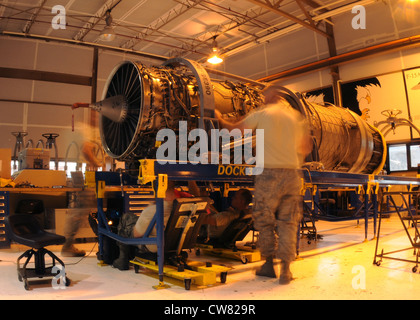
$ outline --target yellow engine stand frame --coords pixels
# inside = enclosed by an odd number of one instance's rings
[[[217,275],[220,274],[220,282],[225,284],[226,280],[227,272],[232,269],[229,267],[211,264],[199,261],[188,261],[188,266],[192,268],[192,270],[186,269],[179,271],[175,266],[165,265],[163,269],[164,276],[183,281],[186,290],[190,290],[190,285],[203,286],[211,286],[217,284]],[[151,260],[136,257],[130,261],[134,266],[137,274],[139,266],[157,273],[158,271],[158,266],[156,262]],[[161,289],[160,285],[153,288],[157,289]],[[163,287],[169,287],[167,284]]]
[[[227,248],[214,248],[213,246],[204,244],[198,244],[197,247],[199,250],[205,254],[209,254],[209,255],[221,257],[230,259],[239,260],[244,264],[251,262],[261,261],[261,255],[260,251],[255,249],[244,247],[238,247],[237,251]]]

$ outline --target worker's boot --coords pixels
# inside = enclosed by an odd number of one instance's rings
[[[66,242],[63,246],[61,251],[61,255],[64,257],[81,257],[85,256],[86,252],[84,250],[80,250],[78,249],[74,246],[72,241],[66,241]]]
[[[274,269],[273,260],[273,256],[270,256],[266,258],[266,261],[258,271],[257,269],[256,275],[261,276],[276,278],[276,274]]]
[[[120,243],[118,244],[119,248],[119,257],[115,260],[113,262],[112,267],[117,268],[122,271],[127,270],[129,270],[130,250],[130,246]]]
[[[281,262],[281,266],[280,275],[279,284],[285,285],[290,283],[293,279],[292,272],[291,274],[290,267],[290,262],[284,261]]]

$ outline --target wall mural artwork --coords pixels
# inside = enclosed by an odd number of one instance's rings
[[[404,76],[405,86],[410,113],[413,124],[420,130],[420,68],[413,68],[415,69],[404,70]],[[412,130],[413,138],[420,138],[419,133],[414,129]]]
[[[311,91],[305,93],[306,98],[309,102],[318,104],[323,105],[327,103],[338,105],[334,102],[334,97],[333,90],[332,86],[331,86],[320,89]]]
[[[371,109],[372,99],[372,90],[376,88],[381,88],[380,82],[377,77],[373,77],[352,82],[348,83],[341,84],[342,105],[359,115],[366,120],[370,118],[369,113]]]
[[[411,140],[411,130],[410,126],[404,125],[399,125],[394,130],[391,124],[389,114],[397,114],[397,119],[410,119],[410,111],[411,109],[411,115],[420,127],[420,68],[409,70],[410,74],[398,72],[358,80],[350,82],[340,83],[342,106],[348,108],[360,116],[373,126],[377,126],[383,133],[388,132],[385,138],[388,142],[400,140]],[[332,87],[326,87],[321,89],[306,92],[307,99],[311,102],[322,104],[327,103],[334,103],[333,91]],[[420,137],[416,132],[415,136],[413,131],[413,137]],[[410,100],[410,109],[408,105],[407,100]],[[417,111],[413,113],[413,105],[414,107]]]
[[[389,115],[396,115],[397,119],[409,119],[409,114],[403,76],[402,72],[398,72],[379,76],[365,80],[361,80],[346,84],[347,87],[352,86],[357,90],[357,101],[359,109],[359,114],[371,125],[378,127],[385,136],[386,141],[411,140],[411,131],[409,126],[403,126],[397,125],[394,129]],[[347,100],[343,93],[343,106],[347,102],[352,102]]]

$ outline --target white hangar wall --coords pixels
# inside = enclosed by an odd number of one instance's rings
[[[91,112],[85,108],[72,110],[71,105],[76,102],[90,102],[94,96],[91,85],[86,85],[49,81],[42,81],[42,72],[52,73],[61,79],[67,76],[76,76],[78,81],[88,81],[92,76],[94,53],[94,48],[30,39],[10,38],[2,37],[0,43],[0,68],[11,68],[15,73],[17,69],[26,71],[25,76],[31,71],[39,72],[36,76],[41,76],[40,80],[30,80],[17,78],[6,78],[0,77],[0,121],[0,148],[11,148],[13,153],[16,139],[10,132],[26,131],[25,144],[30,138],[36,144],[39,139],[46,140],[41,135],[45,133],[55,133],[60,134],[56,141],[60,159],[64,159],[67,147],[75,140],[79,145],[82,139],[81,133],[88,129],[87,125],[91,122]],[[146,63],[153,63],[152,60],[122,53],[99,49],[98,58],[96,100],[101,99],[103,90],[108,76],[114,67],[122,60],[140,60]],[[75,130],[72,131],[73,115],[74,119]]]

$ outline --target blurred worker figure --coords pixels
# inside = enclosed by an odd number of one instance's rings
[[[215,239],[220,238],[225,230],[230,224],[233,221],[250,213],[249,205],[252,201],[252,196],[251,192],[247,189],[238,189],[232,198],[231,205],[227,210],[219,212],[213,212],[207,215],[205,220],[203,222],[204,225],[208,225],[207,233],[207,237],[211,239]]]
[[[288,284],[293,278],[290,269],[290,263],[295,260],[298,226],[303,214],[302,207],[302,198],[300,194],[301,184],[301,175],[298,170],[301,166],[306,155],[310,153],[312,146],[309,134],[306,133],[304,123],[299,113],[295,110],[280,96],[276,86],[268,86],[264,91],[265,107],[251,113],[243,119],[235,123],[224,120],[219,112],[215,112],[221,126],[231,130],[235,128],[246,129],[264,129],[264,171],[255,177],[254,205],[253,210],[254,228],[259,231],[259,238],[258,242],[262,256],[266,258],[265,264],[257,271],[257,275],[271,277],[276,277],[273,262],[277,252],[277,256],[281,261],[280,284]],[[276,240],[276,232],[278,236]]]
[[[125,238],[134,238],[143,237],[156,212],[156,204],[147,206],[141,213],[140,216],[130,212],[124,213],[120,220],[118,227],[118,235],[119,235]],[[119,252],[119,256],[112,264],[114,268],[117,268],[122,271],[129,269],[129,261],[133,256],[132,250],[133,246],[128,245],[118,242]],[[164,200],[164,225],[165,227],[171,214],[173,206],[173,202],[176,198],[175,186],[173,181],[169,181]],[[157,252],[157,245],[139,245],[140,252]],[[155,226],[149,236],[156,237],[157,233]]]
[[[80,250],[74,246],[75,241],[75,237],[81,225],[83,220],[88,220],[89,210],[97,207],[96,195],[94,190],[88,189],[83,188],[81,191],[71,192],[69,196],[69,204],[68,206],[70,210],[66,215],[64,230],[64,235],[66,240],[62,247],[61,255],[65,257],[80,257],[85,256],[86,252],[84,250]]]
[[[87,188],[83,184],[81,185],[74,186],[82,189],[79,191],[69,193],[69,202],[68,207],[71,209],[66,216],[64,231],[64,235],[67,241],[63,244],[61,252],[62,256],[69,257],[81,257],[86,255],[85,250],[80,250],[74,246],[75,241],[75,237],[83,221],[83,220],[87,220],[91,209],[97,208],[97,204],[95,190]],[[90,170],[96,170],[98,167],[102,167],[104,159],[100,160],[96,156],[98,148],[102,147],[96,138],[99,135],[94,133],[96,129],[90,126],[80,125],[78,130],[72,138],[78,148],[80,145],[80,151]]]

